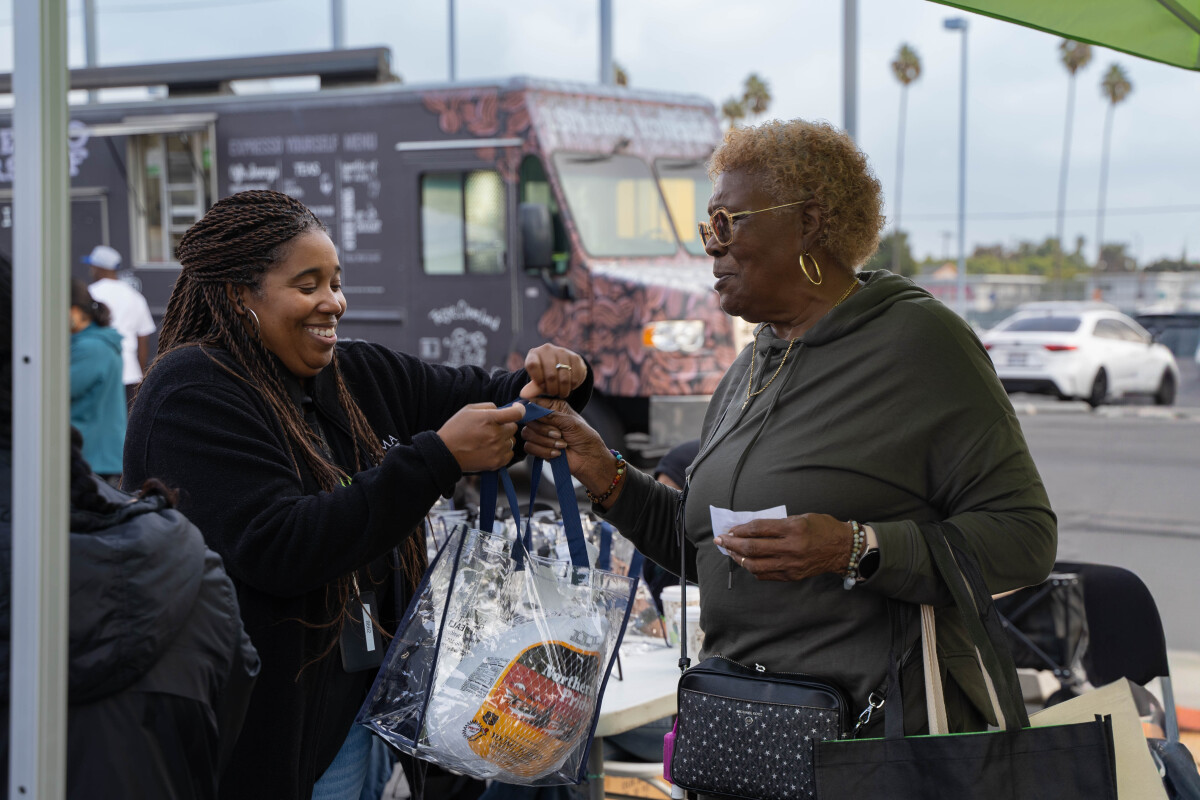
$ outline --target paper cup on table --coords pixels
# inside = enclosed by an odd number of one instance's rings
[[[668,637],[671,644],[678,644],[677,628],[675,624],[676,614],[682,604],[682,595],[681,588],[677,583],[663,587],[660,593],[660,599],[662,603],[664,626],[668,632]],[[699,605],[699,591],[697,587],[689,585],[687,595],[688,605]]]
[[[700,625],[700,616],[701,610],[699,606],[690,604],[684,608],[676,610],[671,627],[671,637],[674,643],[678,644],[680,633],[683,628],[683,616],[686,612],[686,625],[688,640],[687,644],[689,657],[696,657],[702,648],[704,640],[704,635]]]

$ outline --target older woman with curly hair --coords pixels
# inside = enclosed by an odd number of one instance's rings
[[[577,415],[564,408],[525,429],[526,451],[547,457],[564,452],[600,512],[656,562],[699,583],[705,640],[701,656],[718,655],[775,672],[802,672],[834,679],[848,692],[858,712],[885,684],[891,643],[888,599],[939,606],[937,628],[948,714],[952,730],[982,730],[991,707],[967,637],[922,538],[921,526],[951,521],[970,541],[992,593],[1037,583],[1051,570],[1056,550],[1056,521],[1017,420],[981,343],[965,322],[909,280],[885,271],[858,271],[876,249],[881,227],[881,186],[851,139],[828,124],[798,120],[732,130],[710,160],[715,185],[702,231],[723,310],[757,324],[753,343],[736,358],[713,397],[703,427],[702,444],[682,493],[623,463]],[[918,624],[910,624],[900,652],[906,726],[911,733],[927,729]],[[756,519],[715,536],[709,507],[753,512],[785,505],[783,519]],[[679,503],[684,502],[685,552],[671,531]],[[878,735],[884,714],[876,713],[863,735]]]

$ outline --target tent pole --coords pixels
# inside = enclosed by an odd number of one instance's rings
[[[13,457],[13,547],[9,775],[8,796],[60,800],[65,796],[66,668],[68,608],[68,287],[69,220],[67,162],[67,10],[65,0],[14,3],[14,170]]]

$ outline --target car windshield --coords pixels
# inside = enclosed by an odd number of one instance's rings
[[[998,329],[1007,332],[1073,332],[1079,328],[1081,321],[1079,317],[1071,316],[1033,316],[1029,317],[1019,317],[1003,325]]]
[[[678,236],[685,249],[693,255],[705,255],[704,243],[700,238],[696,223],[707,218],[707,205],[712,192],[712,183],[703,160],[658,159],[655,163],[659,183]]]
[[[556,153],[553,160],[559,172],[566,200],[584,247],[590,255],[610,257],[671,255],[677,251],[678,245],[657,185],[648,165],[634,156]]]

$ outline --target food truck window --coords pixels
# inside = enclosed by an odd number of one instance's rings
[[[211,184],[211,151],[208,131],[193,131],[134,135],[130,137],[134,258],[136,265],[177,264],[176,249],[184,233],[201,218],[209,206],[209,188]]]
[[[542,161],[538,156],[528,155],[523,160],[520,167],[520,202],[541,204],[547,207],[551,215],[553,230],[553,257],[556,273],[561,274],[566,273],[569,257],[568,242],[559,207],[555,198]]]
[[[464,172],[425,173],[421,177],[421,245],[423,270],[429,275],[497,274],[505,270],[507,212],[505,200],[505,187],[498,173],[489,169]]]
[[[678,244],[658,187],[648,165],[638,157],[622,155],[595,155],[556,153],[552,159],[562,182],[563,192],[584,247],[590,255],[605,257],[672,255],[678,250]]]
[[[707,218],[707,205],[712,192],[712,184],[703,159],[660,159],[655,162],[659,183],[675,228],[676,233],[687,251],[694,255],[705,255],[704,244],[700,239],[696,223]]]

